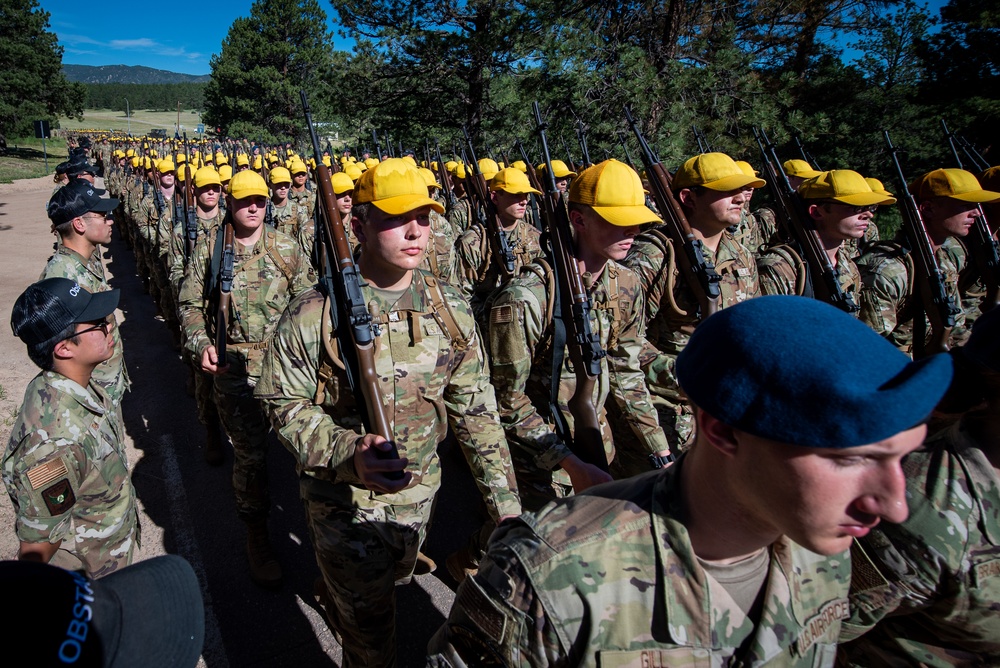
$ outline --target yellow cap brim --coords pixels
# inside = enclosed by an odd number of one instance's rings
[[[663,221],[648,207],[641,205],[634,206],[592,206],[593,210],[604,220],[613,225],[623,227],[637,226],[649,223],[658,223]]]
[[[766,186],[766,181],[756,178],[750,177],[741,173],[742,174],[728,176],[718,180],[700,185],[706,188],[717,191],[728,191],[735,190],[749,186],[756,189]]]
[[[804,179],[808,179],[817,177],[825,172],[814,170],[803,170],[803,171],[792,173],[788,173],[788,177],[799,177]]]
[[[986,190],[977,190],[955,195],[948,195],[949,198],[971,203],[988,203],[997,201],[1000,197],[1000,193]]]
[[[521,187],[512,189],[505,187],[498,187],[493,191],[501,191],[505,192],[509,194],[532,194],[541,195],[541,192],[529,186],[530,187]]]
[[[887,204],[885,195],[873,192],[859,193],[831,198],[834,200],[846,204],[856,206],[865,206]]]
[[[390,215],[401,215],[411,211],[425,206],[429,206],[438,213],[444,213],[444,208],[441,204],[429,197],[425,196],[407,194],[386,198],[370,202],[375,206],[382,211]]]

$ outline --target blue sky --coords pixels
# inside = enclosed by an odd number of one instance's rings
[[[232,21],[241,16],[249,16],[252,0],[213,2],[209,0],[170,0],[166,2],[145,0],[104,0],[95,4],[75,0],[39,0],[40,7],[50,13],[50,30],[55,33],[64,49],[63,60],[64,64],[95,65],[139,65],[181,73],[197,75],[210,74],[210,57],[219,51]],[[340,37],[332,17],[333,9],[326,0],[320,0],[320,6],[326,13],[336,49],[351,49],[354,42]]]
[[[249,15],[252,0],[212,2],[189,0],[169,0],[165,2],[152,2],[148,0],[105,0],[96,5],[76,0],[39,0],[43,9],[50,13],[50,30],[56,33],[64,49],[63,62],[67,64],[96,65],[140,65],[186,74],[201,75],[210,73],[209,61],[213,53],[218,52],[232,22],[236,17]],[[354,41],[338,36],[338,29],[332,18],[333,10],[327,0],[320,0],[320,5],[327,14],[336,49],[351,50]],[[947,0],[928,0],[927,4],[935,16]],[[845,55],[849,59],[852,54],[849,50]],[[849,43],[853,38],[842,40]]]

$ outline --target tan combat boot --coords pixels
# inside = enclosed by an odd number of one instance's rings
[[[268,588],[276,588],[282,583],[283,575],[281,566],[274,554],[270,544],[266,520],[247,522],[247,554],[249,562],[251,580],[257,585]]]

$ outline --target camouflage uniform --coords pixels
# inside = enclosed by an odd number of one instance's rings
[[[456,239],[453,228],[443,216],[432,210],[430,214],[430,234],[423,261],[419,267],[430,272],[442,281],[452,283],[454,271],[454,250]]]
[[[878,242],[880,238],[879,229],[875,223],[871,222],[861,239],[849,239],[844,242],[844,246],[851,258],[857,258],[871,247],[874,243]]]
[[[727,666],[832,666],[841,622],[848,614],[847,593],[851,567],[847,552],[828,558],[811,552],[782,537],[770,546],[770,562],[759,621],[754,621],[735,605],[721,585],[704,570],[693,550],[683,519],[687,514],[678,484],[683,459],[667,470],[613,483],[552,503],[536,515],[527,514],[498,528],[478,574],[463,581],[448,619],[430,643],[431,666],[500,665],[483,659],[502,659],[507,666],[662,667]]]
[[[852,547],[854,570],[850,596],[852,615],[845,623],[841,638],[844,642],[866,634],[841,648],[844,665],[1000,666],[1000,615],[996,609],[1000,596],[1000,478],[983,450],[995,450],[995,440],[977,433],[974,413],[929,439],[922,450],[909,454],[904,462],[910,515],[902,524],[882,523]]]
[[[270,224],[276,229],[289,236],[297,238],[302,227],[308,221],[310,217],[305,206],[289,197],[284,205],[278,206],[269,201],[267,205],[267,211],[271,217]]]
[[[467,194],[455,198],[455,206],[447,211],[446,215],[448,222],[452,225],[455,237],[459,238],[470,228],[473,217],[471,213],[471,202],[468,195]]]
[[[814,294],[808,294],[813,287],[808,265],[800,252],[787,245],[778,245],[770,248],[758,256],[757,264],[762,295],[793,295],[814,297]],[[836,267],[841,288],[859,305],[862,298],[862,283],[860,273],[845,244],[842,244],[836,253],[837,262]]]
[[[876,244],[856,260],[861,276],[865,293],[860,314],[861,319],[905,353],[912,354],[913,322],[914,308],[923,308],[916,293],[913,264],[908,245],[902,235],[898,235],[895,241]],[[958,290],[958,277],[965,265],[965,256],[947,248],[958,243],[950,238],[935,254],[940,270],[945,274],[945,291],[955,299],[956,304],[961,305],[961,297]],[[964,311],[956,316],[956,321],[949,342],[952,346],[961,344],[967,337]],[[925,330],[930,334],[929,324]]]
[[[774,212],[766,207],[753,212],[741,211],[741,220],[737,225],[730,228],[736,241],[755,255],[759,252],[760,248],[766,244],[771,243],[777,238],[778,229]]]
[[[657,230],[650,230],[636,237],[624,264],[638,274],[645,299],[647,329],[646,338],[661,354],[643,356],[642,365],[650,392],[671,449],[675,451],[688,442],[692,435],[694,426],[690,405],[683,397],[673,375],[674,362],[702,317],[694,295],[679,272],[676,260],[672,260],[673,272],[667,266],[673,246],[663,233]],[[723,231],[714,258],[709,248],[703,248],[705,259],[713,263],[717,272],[721,275],[719,309],[760,295],[757,267],[753,257],[748,249],[738,243],[730,231]]]
[[[253,397],[254,387],[260,375],[262,359],[281,314],[291,299],[311,286],[308,263],[295,240],[263,225],[261,237],[251,248],[235,241],[234,277],[228,319],[227,372],[214,377],[214,397],[221,421],[234,446],[233,485],[236,495],[238,515],[247,522],[266,518],[270,505],[267,482],[266,453],[269,425],[261,406]],[[214,343],[216,293],[205,299],[205,284],[212,260],[215,245],[222,241],[206,235],[198,243],[186,270],[180,293],[180,313],[186,349],[200,362],[203,351]]]
[[[38,280],[59,277],[71,279],[91,293],[110,290],[98,250],[86,262],[80,254],[59,243]],[[129,388],[130,382],[124,360],[123,350],[120,332],[116,320],[111,333],[114,342],[112,356],[97,366],[92,373],[92,380],[106,390],[114,406],[119,407],[124,394]]]
[[[29,384],[2,463],[3,480],[16,513],[16,532],[20,541],[34,543],[64,541],[54,563],[67,562],[63,549],[80,561],[88,574],[97,578],[130,564],[139,539],[139,522],[123,439],[124,429],[120,416],[108,397],[95,382],[84,388],[54,371],[42,371]]]
[[[330,327],[324,297],[318,290],[306,292],[290,304],[275,333],[257,389],[280,439],[297,459],[302,495],[319,566],[334,604],[327,608],[334,626],[343,638],[345,665],[394,665],[396,653],[394,584],[409,582],[442,474],[436,446],[444,439],[450,424],[463,448],[493,520],[520,512],[513,475],[480,340],[467,305],[454,288],[440,284],[440,293],[461,335],[457,341],[434,304],[433,277],[417,269],[409,288],[394,302],[363,284],[364,300],[377,315],[381,333],[376,340],[376,370],[397,450],[409,460],[414,484],[395,494],[377,494],[361,486],[353,470],[354,445],[362,430],[359,408],[342,372],[330,363],[330,348],[323,343]]]
[[[305,210],[307,219],[312,217],[317,203],[317,195],[315,190],[311,190],[307,188],[302,191],[298,192],[290,188],[288,195],[289,200],[295,202],[299,208]]]
[[[573,489],[568,475],[558,463],[572,452],[556,433],[549,407],[553,349],[553,314],[546,311],[555,277],[540,262],[532,263],[497,293],[491,310],[489,328],[491,375],[516,472],[523,507],[535,511],[552,499],[570,494]],[[639,367],[645,324],[643,297],[635,273],[610,260],[596,282],[587,289],[592,305],[591,326],[607,356],[601,360],[601,372],[592,397],[598,412],[608,462],[615,457],[615,445],[604,406],[612,396],[630,428],[630,450],[635,450],[643,461],[650,454],[669,449]],[[573,421],[567,405],[576,388],[576,377],[567,352],[562,368],[559,384],[559,403],[572,433]],[[641,470],[650,470],[647,462]]]
[[[485,329],[489,297],[501,284],[501,273],[493,254],[487,231],[480,224],[474,224],[457,240],[454,252],[455,262],[453,276],[453,283],[458,286],[471,305],[477,321]],[[521,219],[511,232],[505,232],[514,255],[514,275],[517,275],[521,268],[536,258],[542,256],[539,231]]]

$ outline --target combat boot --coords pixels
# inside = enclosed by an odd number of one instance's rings
[[[467,546],[450,555],[446,560],[446,566],[449,573],[457,583],[461,584],[467,577],[477,575],[479,564],[479,560],[473,557]]]
[[[206,445],[204,453],[204,458],[207,463],[212,466],[221,466],[224,460],[224,449],[220,426],[217,421],[210,420],[208,425],[206,425]]]
[[[247,554],[249,562],[251,579],[255,584],[267,588],[276,588],[282,583],[283,575],[281,566],[274,554],[270,544],[266,520],[246,522],[247,530]]]
[[[421,551],[418,551],[414,571],[414,575],[425,575],[434,572],[437,568],[435,561]]]

